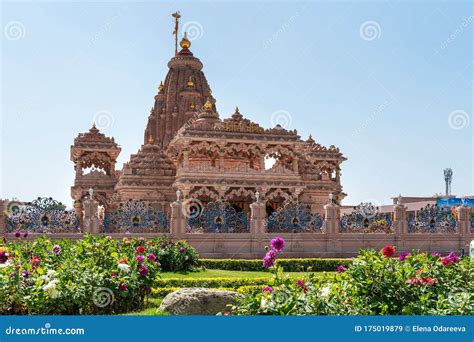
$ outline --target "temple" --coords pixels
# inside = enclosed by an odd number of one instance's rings
[[[211,202],[224,201],[230,204],[237,212],[247,214],[258,190],[269,214],[281,207],[289,199],[297,200],[313,212],[322,214],[330,193],[338,204],[345,197],[340,180],[340,164],[346,159],[336,146],[324,147],[310,137],[304,141],[296,132],[277,125],[271,128],[265,128],[245,117],[238,108],[227,118],[222,119],[217,111],[216,102],[203,70],[203,63],[190,51],[191,43],[185,34],[180,43],[181,48],[168,63],[169,70],[163,82],[159,85],[144,133],[143,143],[137,153],[132,155],[121,170],[116,170],[116,161],[121,149],[114,139],[106,136],[94,125],[88,132],[79,134],[71,147],[71,158],[75,166],[75,179],[71,191],[75,209],[80,214],[89,189],[93,189],[96,198],[106,211],[112,209],[129,200],[142,200],[159,207],[165,214],[169,213],[170,203],[176,200],[176,193],[179,189],[184,199],[197,199],[204,205]]]

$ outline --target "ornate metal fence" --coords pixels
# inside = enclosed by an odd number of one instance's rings
[[[451,210],[451,208],[445,208],[434,205],[429,205],[415,213],[411,213],[408,218],[408,233],[451,233],[456,231],[456,219]]]
[[[128,202],[122,203],[118,209],[107,212],[104,216],[104,231],[112,233],[164,233],[169,232],[169,224],[168,219],[161,209],[156,209],[150,204],[144,201],[138,200],[129,200]]]
[[[249,232],[248,218],[244,212],[237,212],[235,208],[230,203],[223,201],[217,201],[215,202],[210,202],[205,206],[203,208],[201,212],[196,212],[188,218],[187,231],[191,233],[245,233]]]
[[[278,210],[271,214],[267,219],[267,232],[276,233],[274,232],[291,233],[312,232],[321,233],[323,230],[323,225],[324,221],[321,215],[312,213],[304,204],[295,202],[285,206],[280,210]]]
[[[65,210],[65,206],[61,203],[51,198],[43,198],[39,197],[33,201],[20,206],[11,213],[9,215],[7,219],[7,232],[21,231],[35,233],[80,233],[80,219],[74,211]]]
[[[393,231],[392,224],[393,222],[391,214],[387,213],[380,213],[379,208],[370,203],[362,203],[355,207],[352,213],[343,215],[340,220],[340,233],[392,233]]]

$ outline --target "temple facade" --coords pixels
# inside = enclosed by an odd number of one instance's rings
[[[121,170],[116,170],[116,160],[122,148],[113,139],[106,136],[94,126],[87,132],[79,134],[71,147],[71,156],[75,169],[75,179],[71,191],[76,212],[81,213],[90,188],[94,190],[95,199],[103,206],[106,212],[129,200],[141,200],[160,208],[165,214],[169,213],[170,204],[175,200],[178,189],[184,201],[198,200],[204,206],[210,202],[225,201],[237,211],[246,214],[258,191],[269,215],[290,200],[298,201],[314,213],[323,214],[323,207],[327,202],[330,193],[338,204],[345,196],[341,184],[341,163],[346,159],[336,146],[324,147],[310,137],[304,141],[295,130],[288,130],[278,125],[271,128],[265,128],[245,117],[238,108],[227,118],[221,118],[217,110],[216,102],[203,70],[203,63],[190,51],[191,43],[185,35],[180,42],[180,49],[168,63],[169,70],[163,82],[159,85],[144,133],[143,143],[137,153],[132,155]]]

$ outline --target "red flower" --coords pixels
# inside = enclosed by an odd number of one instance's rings
[[[393,246],[388,245],[388,246],[383,247],[382,251],[381,251],[383,256],[388,258],[394,256],[395,252],[395,247]]]
[[[37,256],[33,256],[31,260],[30,259],[30,264],[31,264],[33,269],[36,269],[39,265],[41,261],[41,258]]]
[[[128,258],[123,258],[119,260],[119,263],[122,264],[127,264],[128,262]]]
[[[143,253],[144,253],[145,249],[145,247],[143,246],[139,246],[136,248],[136,252],[140,254]]]
[[[433,284],[437,281],[436,280],[435,278],[430,278],[428,277],[424,279],[425,283],[428,283],[430,285],[435,285]]]

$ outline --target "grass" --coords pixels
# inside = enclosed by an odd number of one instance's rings
[[[170,272],[164,272],[160,274],[162,279],[172,278],[177,279],[199,279],[222,278],[245,278],[247,279],[264,278],[270,279],[273,276],[271,272],[245,271],[240,271],[220,270],[210,269],[197,272],[180,273]],[[302,276],[304,272],[285,272],[285,274],[289,274],[292,278],[297,278]]]
[[[146,306],[143,310],[132,312],[130,312],[123,315],[126,316],[166,316],[170,314],[166,312],[159,310],[159,307],[162,301],[162,298],[149,298]]]

